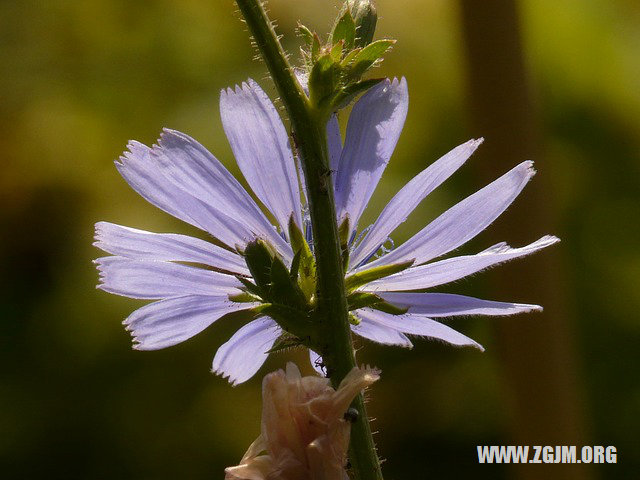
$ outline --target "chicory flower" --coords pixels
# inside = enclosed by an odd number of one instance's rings
[[[133,312],[124,322],[133,335],[136,349],[153,350],[172,346],[194,336],[228,313],[246,310],[253,317],[216,351],[212,369],[236,384],[249,380],[258,370],[277,341],[293,333],[286,322],[269,312],[279,299],[271,273],[266,273],[250,251],[281,269],[291,269],[293,295],[301,312],[312,312],[314,303],[313,239],[305,206],[303,172],[297,168],[286,130],[273,104],[256,83],[250,80],[239,87],[221,92],[220,109],[223,126],[241,172],[257,198],[276,221],[275,227],[255,200],[214,156],[195,140],[181,132],[165,129],[156,145],[149,147],[134,141],[115,165],[129,185],[150,203],[216,238],[217,244],[186,235],[147,232],[106,222],[96,223],[96,246],[112,255],[97,259],[102,290],[132,298],[155,300]],[[489,301],[455,294],[412,292],[446,284],[505,261],[531,254],[558,241],[557,237],[545,236],[525,247],[513,248],[502,242],[479,253],[438,259],[469,241],[497,218],[514,200],[533,175],[532,162],[524,162],[440,215],[404,244],[388,252],[384,247],[393,232],[425,197],[449,177],[469,158],[483,140],[472,140],[457,147],[423,170],[395,195],[373,224],[358,233],[358,223],[389,161],[403,127],[409,103],[406,80],[385,80],[360,97],[352,109],[343,143],[335,116],[327,124],[328,147],[336,204],[336,215],[345,240],[346,281],[353,333],[377,343],[412,347],[408,334],[437,339],[456,346],[482,346],[438,320],[463,315],[506,315],[542,309],[536,305]],[[319,364],[318,356],[311,351],[312,364]]]

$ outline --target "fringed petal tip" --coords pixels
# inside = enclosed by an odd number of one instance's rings
[[[183,142],[192,143],[196,143],[194,139],[185,134],[181,132],[167,127],[163,127],[159,136],[154,145],[152,146],[151,151],[157,154],[161,154],[162,152],[169,143],[177,140]]]
[[[363,373],[364,378],[371,383],[372,383],[380,379],[381,375],[381,370],[377,367],[373,367],[369,365],[366,365],[358,367]]]
[[[241,83],[237,84],[232,87],[223,88],[220,92],[221,100],[226,97],[234,94],[262,92],[262,90],[258,84],[250,77]]]
[[[546,235],[542,237],[535,243],[540,242],[539,244],[544,244],[545,247],[548,246],[561,242],[561,239],[553,235]]]
[[[521,163],[522,168],[526,169],[527,173],[529,179],[535,175],[537,173],[534,167],[534,163],[532,160],[528,160]]]
[[[109,260],[109,256],[105,257],[102,257],[92,260],[92,263],[95,265],[98,272],[98,283],[96,286],[97,289],[104,290],[106,279],[107,274],[105,270],[105,265]],[[93,246],[98,246],[97,243],[99,242],[94,242]]]
[[[242,383],[253,377],[265,362],[269,351],[282,332],[275,321],[268,317],[262,317],[248,323],[235,332],[229,340],[219,347],[213,359],[211,372],[227,379],[234,386]]]
[[[94,238],[95,242],[93,244],[95,247],[97,242],[98,242],[102,239],[105,226],[108,222],[101,221],[94,223]]]
[[[236,386],[236,384],[231,377],[231,374],[225,372],[211,367],[210,372],[212,374],[220,377],[223,379],[227,380],[232,386]]]
[[[226,372],[220,369],[211,368],[210,373],[220,377],[225,380],[233,387],[235,387],[249,380],[249,378],[240,379],[236,376],[229,372]]]
[[[520,308],[522,308],[521,312],[523,313],[536,312],[543,312],[544,308],[543,307],[539,305],[529,304],[513,304],[516,305]]]
[[[407,84],[406,79],[403,75],[402,77],[394,77],[391,79],[386,79],[384,83],[393,87],[403,86],[405,89]]]
[[[514,250],[522,250],[523,252],[536,251],[550,246],[561,241],[559,238],[553,235],[545,235],[534,242],[523,247],[513,247],[506,242],[501,242],[492,246],[476,255],[508,253]]]
[[[140,159],[149,153],[151,149],[144,144],[136,140],[128,140],[126,147],[127,148],[119,157],[114,163],[119,167],[123,166],[129,161]]]

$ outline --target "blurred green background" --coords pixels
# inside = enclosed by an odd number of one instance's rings
[[[558,247],[442,289],[500,300],[545,304],[545,313],[504,319],[464,318],[452,324],[485,345],[486,354],[416,340],[413,352],[361,342],[360,360],[381,367],[384,377],[371,391],[370,409],[387,479],[430,478],[564,478],[633,478],[640,469],[640,321],[640,175],[640,4],[633,0],[544,0],[465,2],[439,0],[379,1],[379,36],[394,36],[399,42],[377,73],[407,76],[411,105],[403,135],[363,223],[372,219],[397,189],[440,155],[473,136],[486,136],[485,143],[467,165],[427,200],[393,236],[397,245],[449,206],[529,156],[537,161],[538,175],[524,194],[496,224],[460,251],[473,253],[504,239],[519,247],[551,232],[564,240]],[[203,143],[237,175],[238,171],[221,128],[217,102],[220,89],[253,77],[273,94],[264,65],[256,60],[232,0],[85,0],[4,0],[0,5],[0,202],[1,234],[0,471],[3,479],[189,479],[222,478],[224,466],[235,465],[259,431],[261,377],[292,358],[304,364],[304,353],[273,355],[255,379],[235,388],[208,372],[215,349],[235,331],[233,322],[224,320],[182,345],[158,352],[134,352],[120,322],[142,302],[112,296],[93,288],[98,278],[91,260],[102,254],[91,246],[94,222],[104,220],[145,229],[201,235],[138,198],[112,166],[130,138],[152,144],[163,126],[185,131]],[[475,445],[543,444],[616,445],[619,465],[587,466],[478,466]],[[337,11],[337,2],[270,0],[270,12],[294,57],[300,44],[294,33],[296,20],[325,33]],[[509,108],[515,108],[517,118],[505,118]]]

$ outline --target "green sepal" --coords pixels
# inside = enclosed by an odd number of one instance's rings
[[[267,315],[277,322],[285,331],[297,337],[303,342],[307,342],[316,337],[317,325],[312,321],[310,313],[296,309],[286,305],[271,303],[267,303],[251,309],[257,314]]]
[[[269,300],[281,305],[286,305],[302,311],[307,310],[307,302],[304,294],[296,282],[291,277],[289,271],[280,258],[277,256],[273,258],[271,268],[271,290]]]
[[[257,296],[247,292],[241,292],[243,293],[228,296],[229,300],[238,303],[244,303],[261,302],[261,298]]]
[[[299,253],[299,267],[297,267],[297,280],[299,285],[307,300],[309,302],[316,290],[316,274],[315,259],[311,250],[299,227],[291,217],[288,224],[289,237],[293,251],[297,256]],[[291,272],[293,275],[293,269],[295,261],[295,256],[292,265]]]
[[[271,349],[264,353],[275,353],[289,350],[300,347],[304,345],[300,339],[286,332],[278,338],[275,342]]]
[[[350,11],[346,10],[342,16],[337,19],[330,36],[329,42],[335,45],[341,41],[343,41],[345,49],[350,50],[354,45],[356,33],[356,26]]]
[[[331,54],[326,53],[315,60],[309,76],[309,94],[311,103],[317,106],[321,105],[325,99],[331,96],[335,90],[337,84],[339,64],[335,62]]]
[[[350,66],[348,74],[350,78],[356,79],[360,77],[394,45],[397,41],[390,39],[382,39],[369,44],[360,51],[353,59]]]
[[[273,253],[267,244],[263,241],[258,239],[248,243],[244,252],[245,260],[257,287],[260,291],[262,298],[270,298],[271,280],[271,269],[273,257]]]
[[[347,276],[345,280],[345,285],[347,292],[351,292],[361,286],[384,277],[403,271],[412,266],[415,260],[411,260],[400,263],[381,266],[372,268]]]
[[[343,220],[339,226],[338,231],[339,238],[341,245],[345,245],[348,244],[350,233],[350,222],[348,217]]]
[[[366,292],[354,292],[348,295],[347,299],[350,311],[359,309],[360,308],[370,308],[394,315],[401,315],[407,312],[409,308],[401,308],[387,302],[380,297],[372,293]]]
[[[257,296],[262,297],[263,293],[257,286],[246,278],[240,276],[236,276],[236,277],[244,286],[248,292],[252,294]]]
[[[342,108],[355,99],[359,94],[363,93],[384,80],[384,78],[375,78],[373,79],[369,79],[354,83],[343,89],[336,96],[332,103],[338,108]]]
[[[321,47],[321,43],[320,39],[316,33],[313,33],[313,38],[311,46],[311,59],[312,63],[316,62],[320,54]]]
[[[341,66],[344,68],[350,65],[361,50],[360,48],[357,48],[352,50],[346,55],[345,56],[341,62]]]
[[[343,42],[341,41],[335,44],[334,44],[330,51],[330,53],[331,57],[336,65],[335,69],[339,70],[340,68],[340,62],[342,57],[343,47]]]
[[[296,223],[292,215],[289,219],[288,225],[288,229],[289,237],[292,249],[294,253],[301,252],[301,255],[305,258],[312,258],[313,255],[308,244],[307,243],[301,230]]]
[[[314,34],[305,26],[301,24],[298,24],[297,29],[298,34],[302,37],[308,48],[311,48],[313,44],[314,40]]]
[[[298,280],[299,275],[299,271],[301,259],[301,250],[298,251],[298,252],[294,254],[289,272],[289,276],[292,281],[295,282]]]

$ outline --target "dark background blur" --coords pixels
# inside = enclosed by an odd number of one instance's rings
[[[440,155],[471,137],[485,136],[485,143],[467,165],[427,200],[393,236],[397,245],[450,205],[528,157],[536,160],[538,174],[505,216],[460,251],[474,253],[503,239],[519,247],[551,232],[564,240],[551,250],[506,265],[443,289],[499,300],[544,304],[546,313],[500,319],[464,318],[452,324],[485,345],[486,354],[416,340],[413,352],[361,343],[360,360],[380,366],[384,377],[371,391],[370,407],[387,480],[417,478],[633,478],[640,469],[640,377],[639,373],[640,307],[639,149],[640,117],[640,4],[633,0],[425,1],[379,1],[379,36],[394,36],[399,42],[377,73],[407,76],[411,102],[405,130],[363,223],[372,220],[397,189]],[[218,117],[218,90],[252,77],[273,93],[264,65],[257,62],[232,0],[66,1],[6,0],[0,3],[0,219],[1,322],[0,327],[0,477],[14,479],[131,479],[222,478],[222,468],[236,463],[259,431],[261,376],[293,358],[304,364],[304,353],[274,356],[253,380],[235,388],[208,372],[214,351],[234,330],[233,322],[223,321],[184,344],[159,352],[134,352],[120,321],[142,303],[95,291],[97,275],[90,260],[102,254],[91,246],[94,222],[101,220],[157,231],[199,234],[140,199],[119,176],[112,164],[131,137],[152,144],[163,125],[190,133],[238,175]],[[478,466],[475,445],[615,445],[618,449],[618,466]],[[270,1],[270,11],[290,52],[297,53],[296,20],[325,33],[337,11],[337,1]]]

